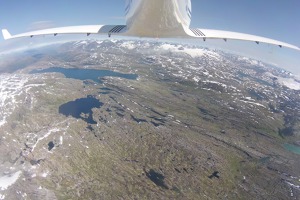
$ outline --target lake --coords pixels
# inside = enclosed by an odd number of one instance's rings
[[[108,70],[84,69],[70,68],[53,67],[45,69],[37,70],[32,70],[29,74],[50,73],[60,73],[64,74],[66,78],[71,78],[85,81],[86,80],[91,80],[97,83],[101,83],[101,77],[118,77],[132,80],[136,80],[138,76],[135,74],[125,74]],[[92,108],[99,108],[104,104],[92,96],[88,96],[85,98],[77,99],[73,101],[68,102],[64,104],[59,107],[59,113],[67,116],[71,116],[77,119],[81,119],[85,121],[90,124],[94,124],[98,123],[93,119],[93,115]],[[110,90],[109,88],[102,88],[104,94],[108,94]]]
[[[64,115],[67,116],[71,116],[75,118],[84,120],[85,121],[90,124],[97,124],[97,123],[93,118],[93,114],[92,109],[95,108],[99,108],[104,104],[98,100],[94,97],[89,95],[85,98],[77,99],[75,101],[71,101],[67,103],[60,106],[59,109],[59,113]]]
[[[299,155],[300,155],[300,147],[296,146],[297,145],[288,144],[284,144],[284,148],[287,150]]]
[[[64,74],[66,78],[71,78],[81,80],[93,80],[93,81],[98,83],[102,83],[101,79],[99,78],[106,77],[118,77],[132,80],[136,80],[138,76],[137,74],[125,74],[108,70],[87,69],[70,68],[54,67],[50,67],[52,68],[48,68],[39,70],[33,70],[29,73],[31,74],[46,73],[53,73],[55,72]]]

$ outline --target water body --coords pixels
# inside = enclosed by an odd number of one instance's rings
[[[81,119],[85,121],[90,124],[97,124],[96,120],[95,122],[94,120],[92,114],[93,116],[92,108],[99,108],[104,104],[92,96],[88,95],[87,98],[76,99],[75,101],[71,101],[67,103],[60,106],[59,109],[59,113],[64,115],[67,116],[71,116],[77,119]]]
[[[54,147],[55,146],[53,142],[54,141],[52,141],[48,143],[48,151],[51,151]]]
[[[50,67],[52,68],[48,68],[40,70],[33,70],[29,73],[31,74],[44,73],[54,73],[52,72],[60,73],[64,74],[66,78],[71,78],[81,80],[93,80],[93,81],[98,83],[102,83],[101,79],[100,78],[109,76],[112,77],[118,77],[132,80],[136,80],[138,76],[137,74],[125,74],[108,70],[85,69],[70,68],[54,67]]]
[[[299,155],[300,155],[300,147],[296,146],[297,145],[288,144],[284,144],[284,148],[287,150]]]

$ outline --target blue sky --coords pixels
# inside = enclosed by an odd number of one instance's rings
[[[300,47],[300,0],[192,0],[192,20],[191,27],[216,29],[240,32],[258,35],[267,37],[293,44]],[[61,26],[100,24],[125,24],[124,14],[125,0],[28,0],[24,1],[16,0],[8,0],[6,1],[0,1],[0,28],[7,28],[12,34],[21,33],[32,29]],[[300,73],[300,52],[293,50],[262,44],[258,45],[248,42],[229,41],[227,42],[217,40],[205,42],[201,41],[197,42],[199,45],[228,50],[276,64],[299,75]],[[1,36],[0,43],[0,49],[14,42],[4,41]]]

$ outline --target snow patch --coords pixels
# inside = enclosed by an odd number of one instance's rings
[[[180,45],[167,44],[166,42],[166,44],[162,44],[159,48],[161,48],[161,49],[173,52],[182,53],[180,52],[185,53],[189,55],[194,58],[196,57],[200,57],[206,55],[214,58],[218,60],[219,58],[220,60],[220,55],[217,53],[206,49],[196,48],[192,48],[184,47]]]
[[[287,78],[277,77],[280,84],[285,86],[291,89],[296,90],[300,90],[300,82],[295,80],[296,79],[291,78]]]
[[[0,190],[3,190],[1,191],[5,190],[16,182],[19,178],[22,173],[23,172],[19,171],[11,175],[7,175],[2,177],[0,177]]]
[[[266,66],[260,61],[245,57],[239,57],[238,60],[240,60],[241,62],[241,60],[246,62],[252,65],[263,67]]]
[[[60,145],[64,144],[63,143],[63,136],[60,136]]]
[[[44,178],[46,178],[49,174],[49,172],[44,172],[44,174],[43,172],[41,176]]]
[[[197,83],[201,80],[200,77],[196,76],[192,79]]]
[[[239,100],[242,102],[254,105],[259,106],[265,108],[267,107],[259,103],[249,101]]]
[[[4,125],[7,121],[6,122],[7,117],[11,115],[17,106],[18,107],[22,102],[18,98],[20,95],[28,93],[31,88],[35,87],[39,87],[44,85],[46,84],[27,84],[28,81],[30,76],[25,74],[1,74],[0,77],[0,127]]]
[[[216,81],[212,81],[206,80],[208,81],[202,81],[203,83],[207,83],[216,84],[222,86],[223,88],[227,88],[227,85]]]
[[[123,42],[120,46],[124,48],[126,48],[130,50],[134,49],[135,48],[137,47],[135,46],[133,41],[125,41],[127,42]]]
[[[300,185],[296,185],[291,183],[287,181],[285,182],[290,186],[294,188],[300,189]]]
[[[24,92],[23,88],[28,79],[26,76],[16,75],[17,74],[12,75],[4,74],[0,76],[0,127],[3,126],[6,122],[6,118],[10,115],[11,115],[14,110],[19,102],[18,102],[16,97],[20,95]]]
[[[91,58],[97,59],[98,58],[98,54],[97,53],[93,53],[90,57]]]

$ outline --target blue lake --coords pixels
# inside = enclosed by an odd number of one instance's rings
[[[67,68],[55,67],[39,70],[32,70],[29,74],[50,73],[60,73],[64,74],[66,78],[71,78],[85,81],[86,80],[91,80],[97,83],[101,83],[101,77],[107,77],[109,76],[114,77],[118,77],[133,80],[137,79],[138,76],[135,74],[125,74],[108,70],[85,69]],[[92,108],[99,108],[104,104],[92,96],[88,96],[85,98],[77,99],[73,101],[68,102],[64,104],[59,107],[59,113],[67,116],[71,116],[77,119],[81,119],[85,121],[90,124],[94,124],[98,123],[93,119],[93,115]],[[108,94],[111,89],[107,88],[101,88],[103,94]]]
[[[59,108],[59,113],[64,115],[67,116],[71,116],[75,118],[84,120],[85,121],[90,124],[94,124],[98,123],[93,119],[93,114],[92,109],[95,108],[99,108],[104,104],[92,96],[87,96],[87,98],[76,99],[75,101],[72,101],[62,105]],[[81,115],[84,114],[85,114],[85,116]]]
[[[284,148],[287,150],[299,155],[300,155],[300,147],[296,146],[297,145],[288,144],[284,144]]]
[[[85,69],[70,68],[52,67],[50,68],[39,70],[33,70],[29,73],[31,74],[44,73],[54,73],[52,72],[60,73],[64,74],[66,78],[70,78],[82,80],[93,80],[93,81],[98,83],[102,83],[100,79],[101,77],[105,77],[109,76],[114,77],[118,77],[132,80],[136,80],[138,76],[137,74],[125,74],[108,70]]]

